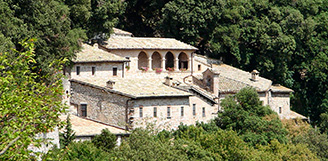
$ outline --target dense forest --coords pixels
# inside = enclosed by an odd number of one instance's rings
[[[0,154],[10,151],[17,153],[12,146],[15,142],[17,149],[26,147],[32,140],[26,141],[27,136],[32,136],[39,132],[43,132],[54,125],[57,121],[41,122],[50,113],[44,112],[34,126],[22,126],[23,119],[14,126],[29,128],[38,127],[36,131],[26,130],[12,131],[3,127],[12,126],[10,121],[18,117],[11,107],[33,107],[37,102],[41,105],[40,109],[45,111],[44,106],[50,104],[61,109],[57,99],[52,102],[50,96],[56,96],[60,90],[55,87],[57,83],[53,75],[58,69],[58,63],[68,65],[76,52],[80,50],[80,44],[84,41],[100,41],[106,39],[115,26],[133,33],[136,36],[172,37],[199,48],[198,54],[206,55],[247,71],[257,69],[263,77],[270,79],[277,84],[281,84],[294,90],[291,105],[292,109],[310,118],[311,123],[316,129],[310,128],[297,132],[283,124],[268,110],[263,107],[255,108],[261,111],[247,111],[248,107],[241,107],[228,97],[224,103],[227,108],[232,107],[230,113],[222,113],[211,123],[188,127],[182,125],[177,131],[155,133],[139,130],[134,131],[130,138],[119,149],[127,151],[98,151],[99,147],[91,150],[98,155],[109,155],[120,158],[131,156],[138,152],[147,154],[152,148],[155,158],[160,153],[165,157],[177,155],[183,159],[185,157],[191,160],[214,160],[218,159],[239,160],[260,157],[277,157],[283,160],[295,160],[291,157],[327,159],[327,152],[328,103],[328,1],[323,0],[156,0],[0,0],[0,64],[1,78],[0,123],[1,130],[0,143]],[[50,118],[54,118],[60,109],[53,109]],[[33,119],[25,117],[25,121],[32,123]],[[25,141],[20,135],[27,131]],[[213,139],[213,145],[208,144],[207,139]],[[41,86],[47,86],[50,90],[45,90]],[[143,144],[153,145],[145,148]],[[23,83],[24,88],[16,85]],[[232,144],[236,147],[224,147]],[[28,93],[23,90],[33,89]],[[253,114],[254,118],[250,118],[249,113]],[[253,102],[254,107],[260,106]],[[285,153],[286,149],[292,154]],[[271,129],[264,129],[267,125]],[[280,154],[275,156],[269,153]],[[19,152],[24,156],[23,150]],[[137,158],[147,160],[147,158]]]

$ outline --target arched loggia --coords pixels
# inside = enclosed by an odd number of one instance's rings
[[[174,56],[171,52],[167,52],[165,56],[165,69],[172,68],[174,68]]]
[[[144,52],[140,52],[138,56],[138,68],[140,71],[142,67],[148,67],[148,57],[146,53]]]

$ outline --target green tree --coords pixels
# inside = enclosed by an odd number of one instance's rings
[[[124,29],[128,31],[133,31],[134,36],[160,36],[160,33],[158,29],[161,24],[160,22],[162,18],[162,9],[166,3],[170,2],[172,0],[130,0],[126,2],[126,9],[122,19],[121,18],[119,26],[123,26]]]
[[[55,149],[49,152],[44,156],[43,157],[44,160],[65,161],[71,160],[76,161],[90,161],[90,160],[94,161],[113,160],[117,160],[117,158],[113,157],[110,156],[110,154],[98,148],[90,141],[85,141],[81,142],[73,142],[63,149]]]
[[[111,32],[113,27],[115,27],[119,19],[125,10],[125,2],[118,0],[81,0],[83,1],[77,0],[65,0],[65,4],[69,6],[70,12],[70,19],[72,20],[71,27],[74,28],[80,28],[84,30],[87,35],[89,39],[103,39],[108,37],[110,32]]]
[[[81,42],[88,39],[100,37],[104,38],[109,34],[112,29],[118,22],[118,18],[124,11],[125,3],[119,0],[109,1],[111,0],[84,0],[80,1],[44,0],[14,0],[6,1],[0,0],[0,32],[1,42],[5,42],[0,48],[1,52],[8,47],[13,47],[20,51],[22,47],[19,43],[19,41],[25,38],[30,38],[34,37],[38,40],[35,44],[36,60],[36,68],[32,70],[39,71],[41,68],[41,74],[46,75],[51,70],[48,65],[53,61],[64,58],[71,60],[75,57],[75,53],[79,51]]]
[[[65,109],[61,102],[62,87],[60,74],[49,74],[44,76],[40,76],[39,73],[32,72],[31,66],[36,62],[34,58],[34,47],[35,38],[21,43],[25,50],[26,51],[21,52],[14,50],[14,54],[6,52],[0,54],[0,126],[0,160],[6,160],[10,159],[15,160],[23,160],[32,157],[26,147],[31,144],[37,146],[41,140],[35,138],[36,134],[49,132],[53,130],[53,128],[59,125],[58,115],[66,110]],[[53,63],[49,65],[55,71],[59,70],[58,63]],[[44,77],[49,78],[53,81],[50,82],[43,82]]]
[[[321,160],[328,160],[328,135],[324,133],[319,133],[321,132],[317,129],[311,128],[304,132],[291,138],[292,142],[295,144],[300,144],[307,145],[305,146],[313,152],[313,153],[317,154],[318,158]]]
[[[230,129],[234,130],[239,133],[243,140],[253,145],[260,144],[264,145],[269,144],[271,140],[276,139],[282,143],[287,143],[287,132],[285,128],[283,128],[282,124],[277,115],[267,106],[263,106],[255,89],[248,87],[242,89],[234,96],[229,96],[222,100],[221,106],[223,107],[224,111],[219,113],[216,122],[218,126],[224,129]]]
[[[70,144],[75,138],[75,133],[72,128],[72,125],[70,121],[70,117],[69,116],[71,115],[67,115],[65,130],[64,132],[59,134],[60,136],[60,147],[63,148],[64,148]]]
[[[111,133],[108,129],[103,129],[100,135],[96,135],[92,140],[92,142],[96,147],[105,151],[108,152],[113,149],[116,145],[116,141],[117,139],[115,135]]]
[[[176,147],[179,146],[172,141],[165,139],[161,140],[154,134],[150,133],[150,131],[141,129],[135,129],[127,139],[122,142],[121,146],[113,150],[113,155],[122,160],[170,160],[174,161],[179,160],[187,160],[187,157],[185,151],[181,151]]]
[[[295,144],[297,145],[291,144],[283,144],[276,140],[272,140],[271,143],[265,146],[259,146],[259,150],[261,150],[273,154],[281,160],[286,160],[301,161],[308,160],[315,161],[313,160],[319,161],[315,153],[311,152],[308,147],[304,144]]]

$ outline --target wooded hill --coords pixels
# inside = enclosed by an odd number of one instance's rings
[[[106,39],[114,26],[131,32],[136,36],[172,37],[195,46],[199,49],[198,53],[218,59],[222,59],[224,63],[249,71],[256,69],[265,77],[294,90],[291,107],[297,112],[310,117],[311,123],[321,129],[321,133],[327,133],[328,123],[328,0],[304,0],[300,1],[292,0],[131,0],[127,1],[117,0],[0,0],[0,53],[11,52],[0,60],[14,60],[8,57],[19,57],[19,51],[23,50],[22,40],[33,38],[35,46],[29,48],[29,52],[35,52],[32,59],[37,63],[29,63],[24,66],[34,74],[47,75],[52,72],[52,62],[66,58],[71,60],[79,49],[81,41],[97,41]],[[0,72],[3,79],[11,69],[3,68]],[[0,124],[7,115],[0,113]],[[283,137],[277,137],[278,142],[285,144]],[[18,51],[13,52],[10,48],[14,48]],[[222,128],[226,126],[216,125]],[[37,77],[43,79],[48,77]],[[240,132],[245,135],[250,134]]]

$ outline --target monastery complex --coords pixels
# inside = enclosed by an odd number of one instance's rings
[[[264,106],[268,105],[278,114],[281,119],[293,119],[297,118],[306,119],[305,117],[290,110],[290,94],[294,91],[280,85],[274,85],[271,80],[261,77],[259,72],[255,70],[249,72],[241,70],[225,64],[219,61],[195,54],[196,48],[192,46],[171,38],[154,38],[134,37],[131,33],[114,28],[114,32],[108,40],[102,43],[82,44],[82,51],[76,54],[72,68],[66,68],[64,72],[67,77],[64,81],[65,101],[70,106],[69,111],[77,119],[93,120],[104,125],[109,125],[123,130],[141,127],[146,127],[149,122],[160,129],[176,129],[181,123],[189,125],[197,122],[207,122],[217,116],[218,111],[223,110],[219,102],[228,95],[233,95],[243,88],[248,86],[256,89]]]

